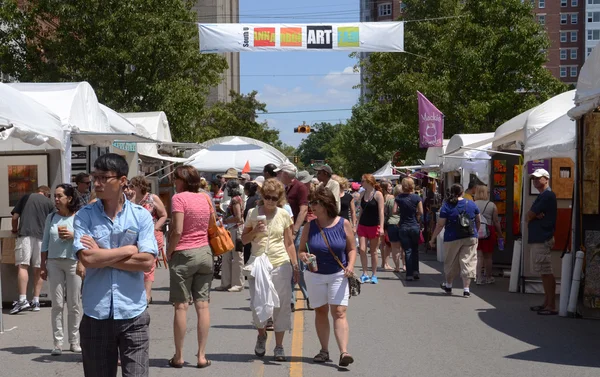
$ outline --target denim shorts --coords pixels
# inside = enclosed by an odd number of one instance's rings
[[[388,225],[387,230],[387,234],[390,242],[392,243],[396,243],[400,242],[400,229],[399,225],[395,224],[393,225]]]

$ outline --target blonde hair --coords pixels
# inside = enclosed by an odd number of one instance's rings
[[[339,183],[340,189],[341,191],[345,191],[346,190],[350,187],[348,179],[345,178],[338,175],[334,175],[333,174],[332,179]]]
[[[474,198],[476,200],[489,200],[489,191],[487,186],[483,185],[477,185],[476,188]]]
[[[402,186],[400,185],[396,185],[393,190],[393,195],[396,196],[402,193]]]
[[[274,178],[266,179],[260,191],[262,197],[269,193],[273,193],[278,196],[279,200],[277,202],[277,207],[282,207],[286,204],[285,191],[283,184],[278,180]]]
[[[402,179],[402,183],[401,184],[403,192],[408,193],[410,193],[414,192],[415,188],[415,184],[413,179],[407,177]]]

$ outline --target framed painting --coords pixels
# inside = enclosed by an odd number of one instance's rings
[[[49,184],[48,154],[41,154],[37,155],[0,155],[0,217],[9,217],[13,208],[21,197],[34,192],[40,186]]]

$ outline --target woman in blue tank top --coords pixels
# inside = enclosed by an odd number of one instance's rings
[[[347,348],[349,333],[346,314],[349,296],[348,281],[347,277],[352,275],[356,258],[356,248],[353,228],[349,221],[338,216],[337,204],[333,193],[325,187],[320,187],[311,195],[310,206],[316,218],[308,224],[308,231],[302,233],[299,252],[299,257],[304,263],[309,264],[309,257],[316,258],[317,270],[311,269],[305,273],[305,277],[308,293],[316,313],[315,323],[317,333],[322,340],[320,352],[312,359],[317,363],[323,363],[329,360],[328,339],[323,328],[328,325],[328,316],[330,311],[334,322],[334,330],[340,352],[339,367],[346,367],[354,361],[353,357],[348,353]]]

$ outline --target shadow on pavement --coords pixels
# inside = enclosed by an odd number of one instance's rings
[[[238,330],[249,329],[254,330],[256,329],[253,325],[249,324],[247,325],[212,325],[211,328],[230,329],[240,329]]]
[[[250,312],[252,310],[248,307],[240,307],[236,308],[222,308],[222,310],[237,311],[246,311]]]
[[[534,295],[508,292],[509,278],[496,278],[496,284],[478,286],[471,284],[471,294],[487,302],[494,309],[483,309],[478,312],[480,320],[490,327],[506,335],[539,348],[506,356],[511,359],[548,363],[552,364],[600,368],[600,357],[598,357],[598,348],[600,336],[600,323],[589,320],[564,318],[556,316],[546,317],[540,316],[528,309],[532,305],[539,304],[543,299],[541,295]],[[406,286],[431,287],[432,282],[436,288],[442,279],[443,265],[435,260],[426,260],[421,262],[441,273],[437,275],[421,275],[421,280],[417,282],[403,282]],[[416,295],[428,295],[436,297],[449,297],[465,299],[457,295],[462,293],[462,283],[456,278],[454,296],[448,296],[441,293],[409,292]]]

